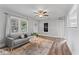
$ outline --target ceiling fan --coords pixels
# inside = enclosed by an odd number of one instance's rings
[[[40,17],[47,16],[48,16],[47,11],[47,10],[40,9],[37,11],[33,13],[37,14],[35,15]]]

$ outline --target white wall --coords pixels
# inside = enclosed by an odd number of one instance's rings
[[[78,20],[77,24],[78,22],[77,27],[71,28],[73,27],[69,27],[68,28],[67,23],[68,25],[67,20],[71,20],[68,18],[72,16],[73,18],[74,16],[74,14],[78,12],[76,11],[79,10],[79,5],[77,10],[77,5],[74,5],[70,12],[69,11],[68,17],[65,21],[65,37],[68,41],[68,45],[70,46],[72,53],[73,54],[79,54],[79,11],[78,14],[78,19],[76,20]],[[76,14],[76,16],[77,16],[77,15]]]
[[[64,20],[52,19],[54,18],[50,19],[52,18],[49,18],[45,19],[39,20],[39,26],[38,31],[40,34],[49,36],[56,37],[64,37]],[[44,23],[48,23],[48,32],[44,32]]]

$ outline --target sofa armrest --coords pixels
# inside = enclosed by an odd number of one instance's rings
[[[14,45],[13,41],[14,43],[14,38],[12,38],[8,37],[6,41],[7,41],[6,45],[9,47],[13,46]]]
[[[31,39],[33,36],[31,36],[27,37],[27,38]]]
[[[14,40],[14,38],[9,37],[6,39],[10,40]]]

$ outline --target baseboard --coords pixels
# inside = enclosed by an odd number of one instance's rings
[[[65,37],[54,36],[42,34],[38,34],[41,36],[53,37],[56,38],[63,38]]]

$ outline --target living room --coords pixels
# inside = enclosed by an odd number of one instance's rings
[[[34,55],[32,54],[37,55],[64,55],[79,54],[78,51],[78,49],[79,47],[75,45],[78,44],[78,40],[77,42],[78,37],[78,33],[77,28],[78,30],[77,12],[78,8],[76,7],[79,5],[67,4],[22,4],[24,5],[20,4],[4,4],[0,5],[0,45],[1,51],[0,49],[0,54],[9,54],[13,55],[13,54],[15,55],[20,54],[20,55],[24,54],[26,55],[30,54],[28,55]],[[44,46],[43,47],[42,49],[42,42]],[[76,41],[73,40],[76,38]],[[35,39],[39,39],[40,40],[35,40]],[[31,44],[29,44],[29,41],[30,41]],[[53,51],[52,52],[52,53],[49,52]],[[38,43],[40,44],[37,44]],[[29,48],[28,46],[29,45]]]

